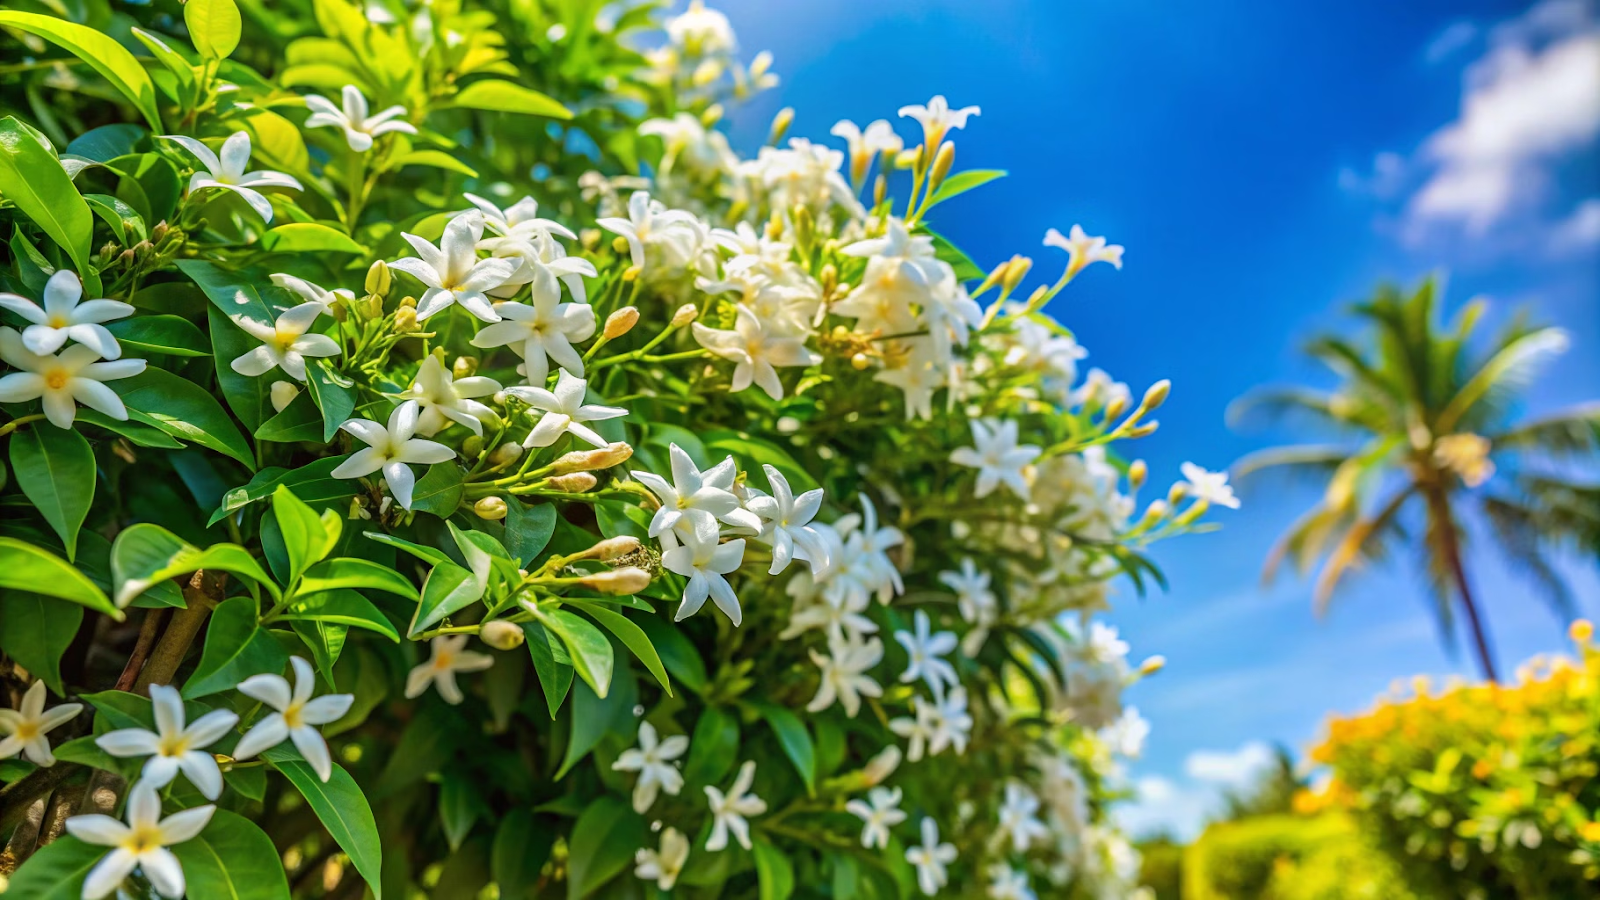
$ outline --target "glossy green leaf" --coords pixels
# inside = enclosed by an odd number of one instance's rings
[[[452,105],[465,108],[535,115],[559,119],[570,119],[573,115],[562,104],[543,94],[509,81],[494,79],[477,80],[459,91],[450,101]]]
[[[358,399],[353,381],[336,372],[326,359],[308,361],[306,386],[309,394],[322,412],[323,420],[323,442],[332,442],[342,423],[353,417]]]
[[[509,498],[507,502],[508,513],[504,521],[506,532],[506,543],[509,554],[523,566],[529,565],[547,546],[554,532],[557,516],[555,504],[541,503],[531,506],[516,498]]]
[[[414,638],[448,616],[478,601],[487,589],[485,583],[471,572],[449,561],[436,564],[425,581],[416,614],[408,633],[408,637]]]
[[[640,626],[626,616],[597,604],[583,603],[580,608],[619,639],[645,666],[671,697],[673,692],[661,659],[649,638]]]
[[[255,560],[241,547],[231,544],[218,544],[203,550],[189,544],[166,529],[152,523],[138,523],[121,531],[112,545],[111,564],[115,596],[122,607],[157,582],[202,569],[221,570],[249,580],[263,587],[275,598],[280,596],[277,586]]]
[[[762,717],[772,729],[784,751],[801,777],[809,795],[815,795],[815,749],[811,736],[798,716],[786,708],[768,703],[755,705]]]
[[[524,622],[522,626],[526,639],[526,643],[552,719],[556,716],[570,689],[575,676],[575,670],[565,646],[557,636],[538,622]]]
[[[331,687],[339,689],[335,667],[341,655],[347,639],[349,626],[327,621],[295,618],[289,621],[290,626],[312,654],[312,659],[318,671]]]
[[[254,433],[257,440],[285,443],[312,442],[321,443],[324,429],[323,415],[308,392],[301,391],[284,409],[267,419]]]
[[[241,815],[218,808],[198,837],[170,846],[183,868],[188,896],[240,900],[289,900],[290,893],[283,865],[271,839],[262,829]]]
[[[124,352],[163,354],[182,357],[210,356],[208,339],[192,324],[181,317],[169,315],[141,315],[105,324],[107,328],[124,348]]]
[[[233,689],[237,684],[250,676],[267,673],[281,673],[288,661],[288,654],[281,643],[267,631],[258,626],[255,600],[248,597],[235,597],[218,605],[211,615],[199,664],[182,689],[184,699],[193,699]]]
[[[422,545],[385,533],[368,531],[363,533],[365,537],[375,542],[401,550],[416,558],[434,565],[451,561],[449,556],[441,550],[435,548]]]
[[[280,618],[291,620],[306,619],[361,628],[379,633],[396,642],[400,640],[399,632],[372,602],[352,589],[335,589],[299,596]]]
[[[90,258],[93,223],[93,215],[49,145],[39,133],[13,117],[0,118],[0,193],[47,234],[70,255],[86,287],[99,288],[99,280]],[[0,25],[12,24],[16,17],[72,25],[61,20],[32,14],[0,11]],[[95,33],[104,41],[115,43]]]
[[[113,604],[106,594],[76,567],[43,549],[16,538],[0,536],[0,588],[33,591],[69,601],[109,615],[120,622],[124,617],[123,612]]]
[[[292,252],[360,254],[368,251],[342,231],[316,222],[296,222],[276,226],[267,231],[261,238],[262,248],[272,252]]]
[[[92,504],[97,478],[94,454],[88,442],[74,430],[58,428],[45,422],[40,422],[12,434],[9,455],[13,474],[19,487],[62,540],[69,560],[75,560],[79,532]]]
[[[83,617],[83,606],[30,591],[0,591],[0,648],[20,665],[44,680],[52,692],[62,696],[66,694],[60,672],[61,657],[79,630]]]
[[[614,652],[611,644],[593,624],[566,610],[549,610],[539,609],[536,614],[537,619],[558,636],[566,647],[577,674],[603,699],[608,693],[614,665]]]
[[[232,0],[186,0],[183,11],[190,38],[196,49],[203,57],[214,60],[227,59],[234,51],[240,42],[242,22],[239,10]]]
[[[787,900],[793,893],[795,885],[795,875],[793,867],[786,854],[765,838],[758,836],[753,839],[752,851],[758,876],[759,900]]]
[[[6,900],[81,900],[84,881],[89,872],[105,855],[107,848],[89,844],[69,835],[63,835],[32,854],[10,877],[5,896]]]
[[[344,455],[319,459],[293,470],[265,469],[255,475],[248,484],[229,491],[224,495],[221,504],[208,521],[208,525],[214,525],[228,515],[255,503],[269,498],[279,485],[291,487],[296,497],[309,505],[318,506],[329,505],[355,496],[356,481],[333,478],[330,473],[345,460]]]
[[[1000,170],[968,170],[956,174],[945,180],[934,194],[929,206],[940,203],[992,181],[1006,176],[1007,172]]]
[[[54,17],[26,12],[0,11],[0,25],[27,32],[56,44],[84,61],[105,78],[137,108],[152,130],[158,133],[163,131],[157,106],[155,88],[149,76],[136,57],[112,38],[95,29]]]
[[[273,511],[288,554],[290,576],[288,582],[297,581],[305,571],[325,557],[338,536],[328,534],[319,515],[295,496],[290,488],[280,484],[275,488],[272,498]]]
[[[568,875],[567,900],[581,900],[620,873],[632,863],[635,850],[647,842],[648,828],[643,817],[636,814],[626,802],[607,793],[588,806],[575,823],[569,838],[570,851]]]
[[[232,457],[253,471],[255,466],[251,447],[222,407],[205,388],[163,369],[148,366],[142,374],[108,383],[122,398],[133,418],[156,427],[175,437],[192,442]]]
[[[681,629],[660,615],[638,617],[636,623],[647,636],[660,657],[665,668],[673,677],[696,693],[705,694],[709,681],[705,665],[693,643],[686,637]]]
[[[683,772],[686,782],[702,786],[719,783],[731,770],[736,761],[740,740],[738,720],[720,707],[707,707],[696,722]]]
[[[300,590],[306,594],[343,588],[375,590],[398,595],[414,601],[419,600],[420,595],[416,587],[405,577],[391,568],[368,560],[356,558],[338,558],[325,560],[312,567],[301,581]]]
[[[623,668],[617,672],[607,697],[598,697],[586,684],[580,683],[573,688],[568,742],[562,763],[554,777],[559,781],[603,739],[611,733],[631,742],[637,731],[637,720],[632,711],[638,702],[637,683],[629,669]]]
[[[107,194],[83,194],[84,199],[92,212],[109,226],[119,242],[126,246],[133,246],[146,237],[146,230],[142,217],[137,210],[119,198]]]
[[[455,461],[434,463],[415,485],[411,508],[413,512],[425,512],[444,518],[453,514],[460,507],[464,491],[461,468]]]
[[[363,792],[346,770],[335,762],[330,780],[325,784],[289,741],[263,753],[263,757],[288,778],[304,797],[335,841],[346,854],[377,900],[381,900],[382,845],[371,809]]]
[[[194,67],[159,36],[134,26],[130,31],[177,80],[184,92],[192,91],[195,81]]]
[[[271,378],[267,376],[253,377],[238,373],[231,366],[232,361],[254,350],[259,344],[218,308],[210,305],[207,310],[208,329],[215,360],[218,384],[229,407],[245,426],[254,432],[276,416],[270,395]],[[316,428],[311,433],[318,439],[321,433],[321,413],[315,417]]]
[[[417,165],[443,169],[474,178],[478,177],[477,171],[457,158],[439,150],[422,150],[406,153],[391,164],[393,170],[412,165]]]
[[[77,412],[76,421],[78,425],[89,424],[106,430],[126,438],[135,446],[165,449],[181,449],[184,445],[179,441],[155,427],[131,420],[116,420],[94,410],[81,407]]]

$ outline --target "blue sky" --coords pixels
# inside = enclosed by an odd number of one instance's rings
[[[934,224],[984,265],[1028,253],[1045,279],[1061,261],[1039,244],[1045,230],[1079,224],[1128,247],[1124,270],[1094,266],[1051,309],[1092,352],[1088,361],[1140,389],[1162,376],[1175,382],[1158,434],[1141,445],[1158,485],[1171,481],[1186,458],[1219,469],[1251,450],[1295,436],[1229,430],[1223,410],[1238,395],[1265,382],[1327,383],[1298,349],[1313,332],[1342,325],[1341,307],[1385,277],[1410,282],[1432,269],[1449,271],[1449,306],[1486,294],[1500,316],[1521,303],[1572,333],[1574,349],[1550,368],[1529,399],[1531,413],[1600,397],[1600,19],[1592,2],[1401,4],[1385,0],[1165,3],[1142,0],[720,0],[748,54],[771,49],[784,84],[732,114],[734,144],[749,153],[780,106],[796,107],[795,134],[821,139],[840,117],[864,123],[939,93],[983,111],[957,138],[957,167],[1005,168],[1012,176],[943,206]],[[1309,584],[1289,577],[1263,589],[1258,569],[1273,539],[1315,493],[1266,487],[1244,491],[1244,510],[1218,516],[1225,530],[1161,545],[1156,554],[1174,588],[1141,601],[1126,591],[1112,617],[1140,655],[1165,654],[1169,668],[1131,693],[1155,728],[1146,756],[1133,770],[1146,800],[1127,814],[1131,825],[1191,831],[1220,788],[1262,758],[1262,741],[1305,746],[1329,710],[1359,711],[1397,677],[1472,671],[1470,658],[1445,653],[1414,573],[1405,566],[1364,574],[1322,620],[1312,615]],[[1529,589],[1490,561],[1475,568],[1502,667],[1563,644],[1561,624]],[[1581,609],[1600,615],[1600,587],[1590,567],[1572,566]]]

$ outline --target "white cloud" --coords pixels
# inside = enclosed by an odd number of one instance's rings
[[[1201,750],[1190,753],[1183,765],[1185,778],[1181,781],[1161,776],[1145,776],[1134,783],[1134,800],[1115,806],[1115,815],[1120,825],[1136,836],[1170,835],[1181,841],[1190,841],[1201,832],[1210,818],[1222,811],[1226,794],[1246,789],[1275,764],[1276,755],[1272,748],[1263,742],[1251,741],[1232,751]]]
[[[1424,52],[1425,60],[1432,65],[1441,62],[1463,49],[1478,36],[1478,27],[1472,22],[1463,20],[1452,23],[1442,30],[1427,46]]]
[[[1384,150],[1375,155],[1369,174],[1363,174],[1348,165],[1339,172],[1339,186],[1346,192],[1371,196],[1380,200],[1387,200],[1395,197],[1403,190],[1408,174],[1407,162],[1401,154]]]
[[[1552,229],[1550,240],[1551,249],[1558,253],[1580,251],[1600,245],[1600,198],[1589,198],[1581,203],[1573,212]]]
[[[1192,752],[1184,761],[1184,771],[1190,778],[1231,790],[1237,790],[1249,787],[1265,772],[1270,770],[1276,763],[1276,753],[1268,744],[1258,741],[1250,741],[1232,751],[1219,751],[1199,750]]]

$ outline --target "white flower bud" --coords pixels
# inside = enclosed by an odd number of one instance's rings
[[[476,515],[487,520],[499,520],[505,518],[508,512],[507,502],[501,497],[490,496],[481,498],[475,503],[473,508]]]
[[[898,746],[891,744],[872,758],[862,770],[869,787],[880,784],[893,774],[901,762],[902,754]]]
[[[582,493],[594,488],[599,480],[593,475],[585,471],[552,477],[547,480],[547,485],[554,490],[570,493]]]
[[[508,465],[521,457],[523,449],[520,444],[514,441],[510,441],[502,444],[493,451],[490,460],[492,465],[501,466]]]
[[[270,387],[270,400],[273,407],[277,412],[281,412],[300,394],[300,388],[291,382],[285,381],[275,381]]]
[[[605,323],[603,333],[605,339],[610,340],[623,336],[631,330],[639,319],[640,314],[637,308],[632,306],[628,306],[617,310],[608,317]]]
[[[631,566],[587,575],[580,579],[579,584],[596,590],[604,594],[619,595],[633,595],[649,586],[651,575],[643,569]]]
[[[671,327],[676,328],[682,327],[694,321],[698,315],[698,310],[694,303],[686,303],[678,308],[671,320]]]
[[[1155,383],[1147,390],[1141,403],[1141,410],[1152,411],[1162,405],[1170,394],[1171,386],[1170,380],[1164,379]]]
[[[522,645],[525,640],[525,634],[519,626],[503,620],[494,620],[483,625],[480,631],[480,639],[485,643],[498,650],[512,650]]]

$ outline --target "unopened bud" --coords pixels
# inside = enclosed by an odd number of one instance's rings
[[[593,558],[603,561],[610,561],[636,552],[641,546],[641,541],[636,537],[629,535],[618,535],[595,544],[587,553]]]
[[[600,246],[600,242],[603,238],[603,234],[601,230],[596,228],[586,228],[579,231],[579,240],[580,244],[585,250],[594,251]]]
[[[1146,481],[1148,474],[1148,466],[1144,460],[1136,460],[1130,464],[1127,475],[1130,486],[1133,490],[1138,490]]]
[[[462,454],[465,458],[472,459],[476,459],[482,454],[484,441],[480,435],[469,435],[462,444]]]
[[[824,297],[832,297],[838,286],[838,269],[832,262],[824,265],[820,273],[820,283],[822,291]]]
[[[273,407],[277,412],[281,412],[300,394],[300,388],[292,382],[284,381],[275,381],[270,387],[270,399]]]
[[[936,190],[948,175],[953,165],[955,150],[953,143],[946,140],[939,149],[935,157],[930,178],[929,191]]]
[[[525,641],[525,634],[520,626],[504,620],[493,620],[483,625],[479,634],[481,641],[498,650],[512,650],[522,645]]]
[[[1127,408],[1129,402],[1125,396],[1119,394],[1111,399],[1107,404],[1104,411],[1105,418],[1109,420],[1120,418]]]
[[[1188,494],[1189,489],[1186,482],[1175,482],[1169,489],[1166,500],[1168,504],[1174,506],[1178,505]]]
[[[627,239],[621,236],[617,236],[612,239],[611,244],[613,251],[619,254],[626,254],[632,252]]]
[[[917,166],[922,155],[923,149],[921,145],[917,147],[903,150],[893,157],[895,166],[902,169],[912,169]]]
[[[1156,432],[1159,426],[1159,422],[1155,421],[1151,421],[1140,425],[1130,430],[1127,434],[1127,438],[1140,438],[1147,437]]]
[[[671,320],[670,324],[672,328],[680,328],[694,321],[698,315],[698,310],[694,303],[686,303],[678,308]]]
[[[628,333],[639,320],[640,314],[637,308],[632,306],[626,306],[610,314],[606,320],[603,331],[604,339],[611,340],[618,338]]]
[[[160,243],[166,236],[170,230],[167,222],[164,219],[155,225],[151,230],[150,234],[153,241]]]
[[[407,295],[399,302],[399,306],[403,308],[408,308],[415,309],[417,305],[417,299],[413,296]]]
[[[361,308],[364,315],[368,318],[376,319],[382,317],[384,313],[383,306],[383,297],[376,295],[368,295],[364,300],[364,306]]]
[[[874,184],[874,207],[879,206],[885,201],[887,190],[887,179],[885,175],[880,173],[876,178]]]
[[[349,318],[350,312],[347,304],[343,297],[338,297],[329,303],[328,311],[330,316],[337,322],[343,323]]]
[[[380,296],[387,295],[392,283],[392,276],[386,263],[382,259],[374,262],[367,272],[364,285],[367,294]]]
[[[852,366],[857,370],[866,370],[870,365],[870,358],[864,353],[858,352],[852,356],[850,361]]]
[[[1167,501],[1157,499],[1148,506],[1137,527],[1144,528],[1152,527],[1167,517],[1170,513],[1171,507]]]
[[[514,441],[502,444],[493,451],[490,460],[491,464],[498,466],[506,466],[520,458],[522,454],[522,447]]]
[[[1042,307],[1048,298],[1049,289],[1045,285],[1040,285],[1030,295],[1026,305],[1029,312],[1036,311]]]
[[[1014,255],[1006,265],[1002,280],[1002,286],[1007,293],[1015,290],[1026,276],[1031,269],[1032,260],[1026,256]]]
[[[725,113],[724,107],[720,104],[712,104],[702,113],[700,118],[702,125],[708,128],[714,127],[723,117]]]
[[[118,261],[124,264],[132,263],[134,259],[135,255],[132,248],[129,248],[122,251],[118,258]]]
[[[642,268],[638,265],[631,265],[622,273],[622,278],[624,282],[631,283],[637,280],[642,273]]]
[[[469,355],[461,355],[456,358],[452,365],[452,374],[454,379],[460,379],[472,376],[478,369],[479,361],[476,357]]]
[[[902,759],[902,754],[897,745],[890,744],[882,751],[873,757],[862,770],[868,786],[876,786],[890,777],[900,764]]]
[[[505,518],[508,512],[508,506],[504,498],[493,496],[480,498],[473,506],[474,513],[480,518],[488,520],[499,520]]]
[[[782,139],[792,124],[796,113],[792,107],[783,107],[774,117],[769,133],[768,144],[777,145]]]
[[[578,580],[579,585],[593,589],[605,594],[616,595],[629,595],[637,593],[649,586],[651,579],[650,573],[640,568],[630,566],[587,575]]]
[[[1162,379],[1151,386],[1146,392],[1141,403],[1141,409],[1145,411],[1151,411],[1162,405],[1169,396],[1171,388],[1170,380]]]
[[[597,485],[598,479],[593,475],[587,472],[579,472],[570,474],[553,477],[547,480],[548,487],[553,490],[570,493],[580,493],[588,491]]]
[[[1166,664],[1166,660],[1164,656],[1158,655],[1153,655],[1142,662],[1139,668],[1140,675],[1147,676],[1154,674],[1164,668]]]
[[[632,456],[633,448],[625,442],[614,442],[605,448],[583,451],[573,451],[563,455],[551,464],[550,471],[557,475],[602,469],[621,464]]]
[[[417,316],[414,307],[402,306],[396,313],[393,329],[395,333],[400,334],[412,333],[418,330]]]

